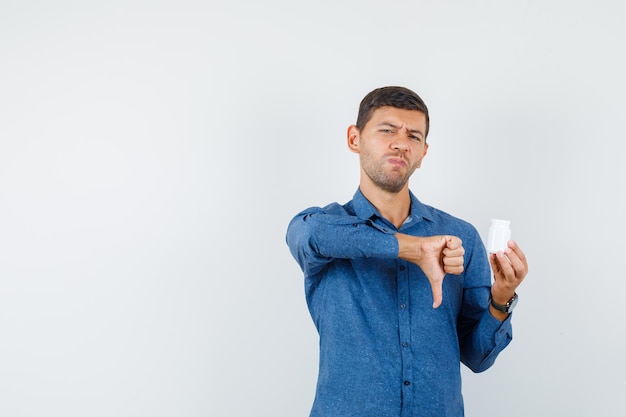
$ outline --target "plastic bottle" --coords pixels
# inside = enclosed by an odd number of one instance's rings
[[[510,220],[491,219],[491,223],[489,229],[487,243],[486,248],[489,253],[494,253],[505,250],[507,247],[507,243],[511,238]]]

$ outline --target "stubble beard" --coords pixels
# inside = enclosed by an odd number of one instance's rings
[[[406,175],[400,175],[396,170],[385,170],[384,166],[386,163],[384,159],[377,164],[370,163],[371,158],[365,157],[362,162],[363,164],[363,169],[366,174],[375,185],[384,191],[391,193],[399,193],[406,185],[410,177],[417,167],[417,166],[408,167]]]

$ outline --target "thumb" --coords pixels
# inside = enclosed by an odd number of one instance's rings
[[[440,281],[431,281],[431,289],[433,297],[433,308],[438,308],[441,304],[443,299],[442,288],[442,280],[438,280]]]

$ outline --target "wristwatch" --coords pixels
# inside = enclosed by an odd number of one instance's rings
[[[511,313],[515,307],[518,301],[518,295],[515,293],[514,295],[506,304],[502,305],[495,302],[492,298],[491,294],[490,293],[489,300],[489,301],[492,307],[493,307],[497,310],[504,313]]]

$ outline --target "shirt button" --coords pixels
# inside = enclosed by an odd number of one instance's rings
[[[404,348],[408,347],[409,344],[407,342],[403,342],[402,345],[402,347],[406,347]]]
[[[405,379],[404,384],[405,386],[409,386],[410,385],[410,381],[406,380]]]
[[[398,268],[402,271],[406,270],[405,269],[405,266],[402,265]]]
[[[403,303],[399,306],[403,309],[407,308],[406,307],[406,304]]]

